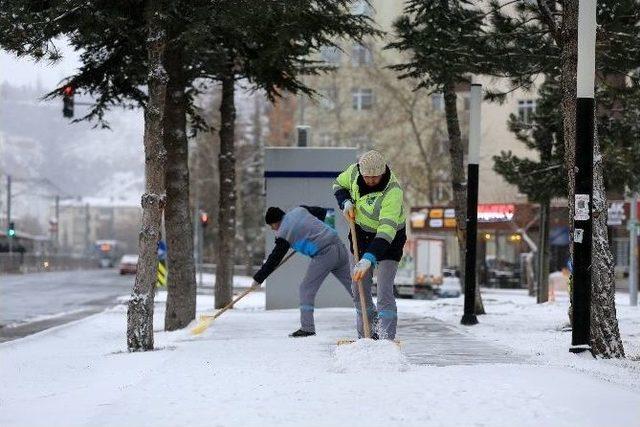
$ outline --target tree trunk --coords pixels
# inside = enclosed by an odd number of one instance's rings
[[[608,206],[604,184],[603,167],[603,157],[600,150],[596,127],[594,144],[593,189],[593,229],[592,234],[593,250],[592,273],[591,318],[591,343],[594,354],[607,358],[617,357],[626,357],[619,331],[615,303],[615,265],[609,243],[607,223]]]
[[[127,320],[127,346],[129,351],[142,351],[153,350],[154,345],[153,328],[154,296],[157,277],[157,248],[165,199],[164,169],[166,158],[162,137],[162,125],[166,87],[166,75],[162,63],[165,44],[165,35],[160,20],[162,10],[160,1],[152,1],[147,4],[145,12],[148,30],[147,49],[149,63],[148,100],[144,111],[145,123],[144,138],[145,160],[145,192],[142,197],[142,225],[139,237],[139,259],[135,282],[128,305]]]
[[[246,267],[244,273],[247,277],[251,275],[251,255],[249,249],[249,243],[248,234],[247,213],[245,210],[245,200],[243,186],[245,179],[245,173],[242,159],[237,165],[236,172],[236,192],[237,196],[236,213],[236,229],[237,233],[236,240],[240,246],[239,251]],[[245,150],[240,151],[244,152]]]
[[[456,228],[459,248],[460,260],[460,277],[463,284],[465,283],[465,273],[464,269],[465,263],[466,237],[466,221],[467,209],[466,202],[467,184],[464,169],[464,152],[457,110],[457,97],[453,81],[449,80],[444,87],[445,112],[449,139],[449,147],[451,167],[451,175],[454,204],[456,215]],[[475,311],[478,316],[485,313],[478,285],[476,285],[475,306]]]
[[[235,118],[234,87],[235,79],[230,69],[227,74],[222,80],[222,95],[220,107],[221,123],[219,132],[220,140],[219,166],[220,182],[217,251],[216,261],[215,308],[222,308],[232,301],[233,286],[235,243],[236,202],[235,179],[235,151],[234,142]]]
[[[544,200],[540,206],[540,236],[538,250],[538,276],[537,303],[544,303],[548,301],[549,293],[549,278],[550,258],[549,237],[550,215],[550,200]]]
[[[570,0],[563,6],[563,21],[561,37],[561,79],[560,83],[562,95],[563,133],[565,148],[565,166],[567,171],[569,224],[570,246],[570,259],[573,260],[573,222],[574,214],[575,178],[574,174],[575,166],[576,112],[577,80],[577,42],[578,0]],[[572,307],[572,292],[569,292],[570,304],[568,313],[570,323],[573,324]],[[571,278],[570,286],[574,286]]]
[[[168,278],[165,320],[165,330],[169,331],[184,328],[195,318],[196,308],[196,290],[195,267],[193,253],[193,227],[189,201],[188,141],[186,135],[186,102],[185,91],[186,83],[183,69],[184,65],[184,47],[181,42],[173,41],[168,44],[165,54],[165,66],[168,76],[164,122],[164,142],[167,153],[166,178],[166,190],[167,198],[165,210],[165,223],[168,252]]]
[[[593,197],[592,203],[593,219],[592,285],[591,310],[591,344],[594,354],[604,357],[624,357],[624,351],[617,323],[614,295],[615,289],[614,264],[608,241],[607,228],[607,204],[603,178],[602,159],[596,133],[594,144]],[[577,75],[577,48],[578,0],[565,1],[563,12],[563,25],[561,49],[561,79],[563,115],[563,126],[565,146],[565,158],[569,187],[569,217],[571,242],[573,243],[573,220],[574,214],[575,180],[574,174],[575,164]],[[572,322],[572,310],[570,306],[569,317]]]

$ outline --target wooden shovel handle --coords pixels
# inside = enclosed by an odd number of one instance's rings
[[[257,284],[250,287],[244,291],[240,294],[228,304],[224,307],[217,311],[214,315],[210,316],[200,316],[203,318],[209,318],[212,320],[214,320],[226,311],[231,308],[241,299],[251,292],[261,287],[261,284]],[[292,257],[296,253],[293,251],[287,255],[278,265],[274,271],[276,270]]]
[[[359,298],[361,307],[361,314],[363,323],[364,333],[365,338],[371,338],[370,327],[363,286],[361,280],[356,282],[358,287]],[[350,228],[351,236],[351,240],[354,251],[354,258],[356,264],[359,260],[359,251],[357,237],[356,233],[355,222],[351,220],[348,220]]]

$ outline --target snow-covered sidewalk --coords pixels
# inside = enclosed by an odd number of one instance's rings
[[[359,341],[356,345],[335,347],[336,339],[352,337],[352,309],[317,309],[318,337],[293,340],[286,335],[298,326],[298,310],[264,311],[264,293],[253,294],[211,325],[203,335],[194,338],[188,331],[162,332],[163,294],[159,295],[156,314],[156,351],[130,354],[125,351],[126,306],[120,306],[88,318],[0,346],[0,426],[15,426],[305,426],[609,426],[638,426],[640,411],[638,362],[590,360],[567,353],[569,333],[554,330],[562,324],[562,302],[537,306],[524,294],[486,291],[485,304],[489,314],[480,318],[481,324],[467,329],[458,326],[462,299],[427,301],[399,301],[400,318],[399,337],[406,344],[401,352],[392,343]],[[638,312],[620,310],[623,333],[629,341],[637,332]],[[465,342],[482,344],[478,360],[458,357],[451,349]],[[199,311],[214,305],[210,296],[199,296]],[[494,365],[489,359],[492,354],[503,354]],[[627,341],[627,351],[637,354],[637,348]]]

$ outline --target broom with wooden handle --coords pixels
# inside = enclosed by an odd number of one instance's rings
[[[371,338],[370,326],[368,316],[363,287],[362,280],[357,281],[359,297],[361,308],[361,313],[364,331],[364,338]],[[355,220],[348,219],[352,239],[351,239],[353,246],[354,252],[354,256],[355,264],[357,264],[359,260],[359,253],[357,237],[356,233]]]
[[[244,291],[239,295],[230,303],[225,306],[212,315],[201,315],[198,324],[191,330],[192,334],[197,335],[202,333],[210,326],[213,321],[229,309],[233,307],[237,302],[253,291],[260,288],[262,284],[254,283],[252,286]],[[294,255],[296,251],[292,251],[279,263],[274,272]]]

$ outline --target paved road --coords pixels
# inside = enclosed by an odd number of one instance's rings
[[[99,312],[115,304],[117,297],[130,294],[135,276],[120,276],[116,269],[93,270],[55,272],[0,276],[0,342],[18,338]]]

